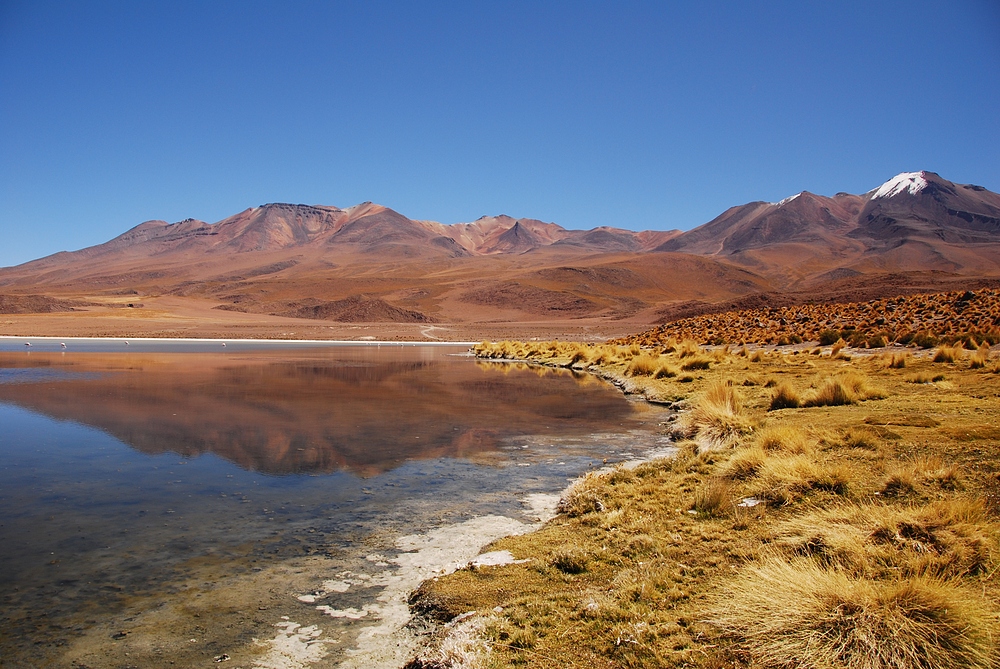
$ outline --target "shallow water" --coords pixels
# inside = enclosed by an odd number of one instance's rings
[[[274,666],[334,666],[348,657],[360,634],[379,615],[343,616],[340,611],[365,611],[380,591],[377,587],[320,588],[330,578],[361,579],[398,563],[399,539],[489,515],[534,521],[523,500],[531,493],[558,493],[572,477],[602,463],[637,457],[666,443],[656,429],[664,415],[585,375],[476,362],[459,346],[327,346],[138,342],[105,344],[68,341],[65,350],[56,342],[0,345],[0,625],[0,666],[199,666],[225,654],[243,666],[272,666],[257,638],[271,636],[284,615],[323,630],[323,653],[275,660]]]

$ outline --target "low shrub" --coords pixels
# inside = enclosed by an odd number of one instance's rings
[[[837,330],[828,329],[820,332],[818,336],[818,343],[823,346],[832,345],[842,338],[841,332]]]

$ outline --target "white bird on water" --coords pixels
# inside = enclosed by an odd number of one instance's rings
[[[28,347],[32,346],[30,342],[25,342],[25,346]]]

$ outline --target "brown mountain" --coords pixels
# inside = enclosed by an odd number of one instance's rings
[[[931,172],[901,173],[878,188],[860,196],[843,193],[826,197],[804,192],[776,203],[756,202],[732,208],[710,222],[662,243],[656,250],[692,253],[725,259],[803,288],[830,279],[873,273],[892,272],[938,271],[960,275],[996,275],[1000,268],[1000,196],[979,186],[954,184]]]
[[[865,194],[827,197],[804,192],[776,203],[756,202],[731,208],[707,224],[689,231],[633,231],[609,226],[573,231],[552,223],[503,215],[450,225],[415,220],[370,201],[349,208],[269,203],[213,223],[189,219],[176,223],[148,221],[103,244],[0,270],[0,310],[12,315],[0,327],[0,333],[177,334],[226,334],[234,331],[271,336],[359,336],[357,323],[393,323],[400,328],[377,330],[390,336],[463,338],[568,332],[594,337],[628,332],[679,313],[689,314],[731,303],[838,299],[977,285],[1000,274],[1000,196],[978,186],[954,184],[931,172],[903,173]],[[37,304],[45,318],[23,314]]]

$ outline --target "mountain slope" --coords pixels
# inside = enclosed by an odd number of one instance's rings
[[[533,323],[570,322],[643,326],[680,313],[689,314],[727,302],[762,303],[851,295],[852,299],[923,289],[952,289],[1000,275],[1000,196],[978,186],[954,184],[931,172],[903,173],[861,196],[842,193],[829,197],[803,192],[776,203],[754,202],[731,208],[708,223],[689,231],[634,231],[608,226],[576,231],[534,219],[499,215],[451,225],[411,219],[382,205],[366,202],[350,207],[272,203],[245,210],[213,224],[191,218],[175,223],[147,221],[103,244],[51,256],[0,271],[0,312],[20,315],[32,308],[52,314],[103,314],[109,318],[172,318],[181,309],[244,323],[267,318],[314,322],[439,324],[444,323]]]

